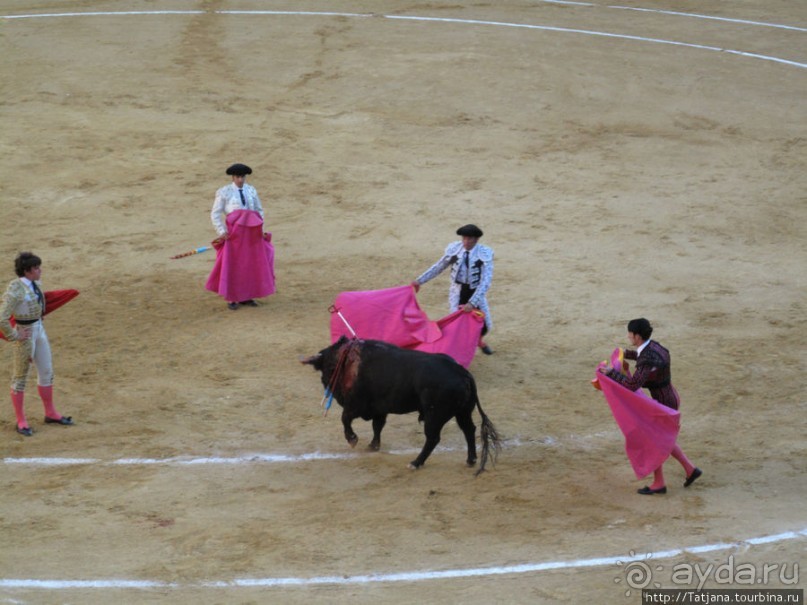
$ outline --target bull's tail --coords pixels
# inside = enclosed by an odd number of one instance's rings
[[[495,427],[483,410],[480,403],[476,389],[475,381],[472,380],[472,395],[481,417],[481,421],[480,434],[482,442],[482,448],[479,468],[474,475],[477,476],[484,471],[489,458],[494,467],[502,447],[500,435]]]

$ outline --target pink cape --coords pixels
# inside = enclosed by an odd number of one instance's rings
[[[477,312],[466,313],[462,310],[457,311],[434,322],[442,334],[440,338],[431,342],[424,342],[407,348],[430,353],[445,353],[467,369],[473,360],[484,325],[484,315]]]
[[[637,478],[642,479],[664,463],[674,448],[680,427],[680,412],[664,406],[641,392],[633,392],[606,376],[598,374],[598,382],[615,419],[625,438],[625,450]]]
[[[228,215],[226,220],[229,236],[222,246],[217,246],[215,264],[206,283],[206,289],[217,293],[227,301],[238,302],[268,296],[275,292],[274,258],[274,246],[263,237],[263,220],[258,212],[249,210],[236,210]]]
[[[472,362],[485,319],[480,314],[457,311],[437,321],[432,321],[418,305],[413,288],[408,285],[381,290],[342,292],[337,296],[331,318],[331,338],[334,343],[342,336],[353,337],[342,316],[353,329],[359,338],[385,341],[404,348],[433,353],[445,353],[467,368]]]

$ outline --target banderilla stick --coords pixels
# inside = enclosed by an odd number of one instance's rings
[[[212,248],[212,246],[203,246],[193,250],[170,257],[172,259],[177,259],[186,257],[197,254],[202,253]]]
[[[324,395],[320,405],[324,409],[323,416],[327,416],[327,414],[332,404],[332,401],[334,397],[334,393],[326,386]]]
[[[357,335],[349,323],[342,314],[340,310],[333,305],[331,305],[328,309],[331,314],[336,313],[340,318],[348,329],[354,338],[357,338]]]

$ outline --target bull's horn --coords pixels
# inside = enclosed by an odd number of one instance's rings
[[[305,364],[312,364],[318,359],[321,357],[321,354],[311,356],[307,357],[301,356],[299,358],[300,363]]]

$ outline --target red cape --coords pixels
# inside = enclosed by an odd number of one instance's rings
[[[66,289],[64,290],[44,291],[45,301],[45,311],[44,316],[64,305],[79,295],[79,291],[74,289]],[[10,322],[12,326],[16,326],[16,320],[12,315]],[[5,339],[5,337],[0,333],[0,339]]]

